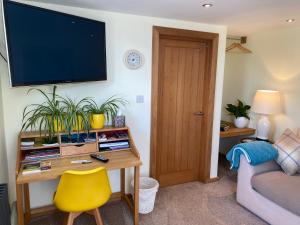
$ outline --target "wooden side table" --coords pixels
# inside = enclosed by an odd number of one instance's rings
[[[220,131],[220,138],[234,137],[238,136],[251,135],[255,134],[255,132],[256,130],[252,128],[238,128],[234,127],[233,123],[232,126],[228,129],[230,130],[224,131]]]

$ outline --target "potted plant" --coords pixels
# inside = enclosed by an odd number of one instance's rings
[[[43,130],[45,131],[46,141],[49,144],[57,142],[56,134],[63,130],[64,116],[63,109],[58,98],[59,97],[56,93],[57,86],[53,86],[53,92],[48,94],[40,89],[33,88],[28,90],[28,94],[32,91],[38,91],[45,99],[44,103],[38,104],[31,104],[25,107],[24,112],[23,110],[22,129],[20,130],[27,130],[29,129],[34,130],[38,129],[41,135]]]
[[[125,99],[113,96],[109,98],[106,101],[100,105],[98,105],[95,101],[91,99],[90,103],[87,107],[90,114],[90,123],[92,128],[95,129],[100,129],[104,127],[105,122],[106,118],[108,120],[112,120],[115,116],[120,106],[121,105],[125,105],[128,103]]]
[[[72,99],[68,97],[60,97],[62,104],[63,102],[63,106],[62,108],[65,115],[64,118],[64,123],[65,129],[68,133],[70,138],[72,131],[77,131],[77,134],[79,134],[79,131],[84,130],[89,131],[90,129],[89,115],[86,107],[89,105],[90,101],[89,102],[90,98],[84,98],[77,102],[77,101]]]
[[[230,115],[234,115],[235,117],[234,121],[234,125],[239,128],[244,128],[248,125],[250,117],[249,119],[249,117],[248,112],[252,106],[244,104],[241,100],[237,100],[237,105],[229,104],[227,104],[226,110],[228,111]]]

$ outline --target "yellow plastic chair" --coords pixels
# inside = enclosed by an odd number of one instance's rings
[[[107,173],[107,170],[103,167],[95,169],[86,171],[72,171],[74,170],[65,171],[61,178],[56,192],[54,198],[54,203],[57,208],[62,211],[68,212],[67,225],[73,225],[74,220],[81,214],[85,212],[94,216],[96,220],[97,225],[103,225],[100,213],[98,208],[103,205],[109,200],[111,193],[111,189]]]

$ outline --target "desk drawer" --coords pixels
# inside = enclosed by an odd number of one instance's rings
[[[97,143],[88,143],[84,144],[72,145],[66,146],[62,146],[61,149],[61,155],[63,156],[67,156],[81,154],[96,152],[97,152]]]

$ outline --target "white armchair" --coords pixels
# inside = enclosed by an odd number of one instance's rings
[[[240,162],[240,166],[238,170],[237,196],[237,202],[248,209],[269,223],[273,225],[300,225],[300,217],[266,198],[262,195],[253,189],[251,184],[251,180],[254,175],[271,171],[277,171],[281,168],[273,161],[272,161],[255,166],[251,166],[247,161],[245,157],[241,156]]]

